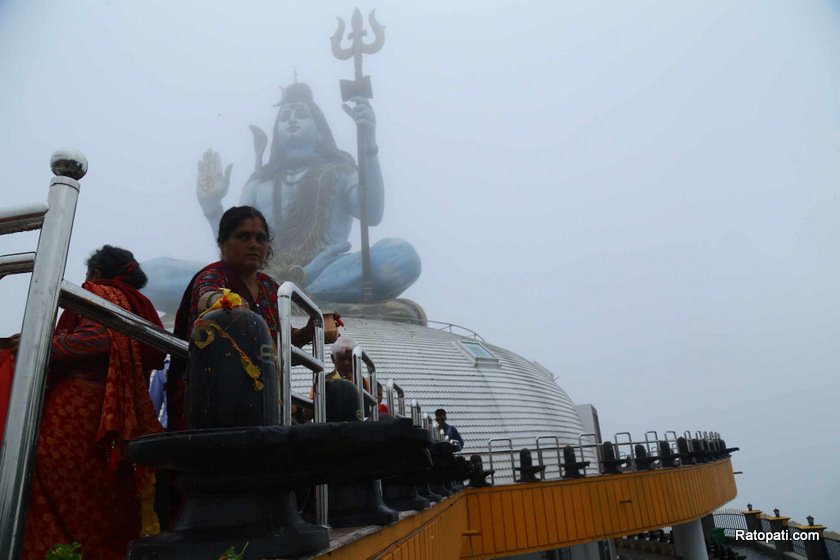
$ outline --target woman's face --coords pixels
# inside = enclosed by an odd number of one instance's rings
[[[236,228],[226,241],[220,245],[222,260],[242,274],[251,274],[264,267],[268,251],[268,238],[266,230],[259,218],[247,218]]]

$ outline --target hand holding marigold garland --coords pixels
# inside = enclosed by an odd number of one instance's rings
[[[243,301],[240,295],[224,287],[221,291],[221,297],[217,298],[210,306],[199,315],[199,318],[212,311],[220,309],[229,309],[243,307]],[[214,295],[220,293],[215,291]]]

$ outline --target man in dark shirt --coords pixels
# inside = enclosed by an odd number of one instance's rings
[[[456,451],[460,451],[464,446],[464,441],[455,427],[446,423],[446,418],[447,418],[445,409],[440,408],[435,411],[435,417],[439,427],[449,439],[452,444],[456,446]]]

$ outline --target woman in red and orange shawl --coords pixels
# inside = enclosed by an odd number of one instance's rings
[[[123,460],[124,445],[128,440],[146,434],[162,431],[148,393],[149,371],[163,366],[164,354],[79,315],[66,311],[60,318],[52,344],[48,387],[40,428],[23,548],[23,560],[43,560],[47,551],[59,543],[80,543],[85,560],[124,560],[128,541],[140,537],[141,527],[138,488],[149,481],[149,475]],[[160,326],[160,321],[150,301],[137,291],[145,285],[147,278],[129,251],[106,245],[90,257],[84,288]]]

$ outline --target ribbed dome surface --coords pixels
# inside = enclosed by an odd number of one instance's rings
[[[390,377],[406,391],[407,409],[411,399],[416,399],[424,413],[433,414],[436,408],[446,408],[449,423],[458,429],[465,441],[464,454],[482,453],[487,467],[488,440],[499,438],[510,438],[518,462],[518,450],[524,447],[535,448],[537,436],[558,436],[562,445],[570,444],[577,445],[582,428],[573,403],[568,396],[557,384],[548,370],[505,349],[485,342],[480,343],[497,359],[476,360],[462,344],[476,341],[445,330],[405,323],[343,317],[346,327],[341,334],[361,345],[375,362],[378,379],[383,385]],[[496,481],[510,481],[510,454],[495,455]],[[293,377],[293,390],[308,394],[312,375],[296,368]],[[551,478],[556,478],[556,451],[545,454]],[[507,442],[494,442],[494,450],[507,448]],[[542,440],[542,447],[554,446],[554,441]],[[326,364],[331,365],[328,346]]]

